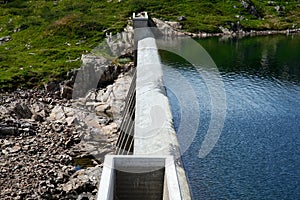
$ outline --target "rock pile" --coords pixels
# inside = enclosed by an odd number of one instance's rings
[[[84,96],[76,99],[71,99],[74,88],[71,86],[75,79],[76,72],[71,73],[70,78],[62,83],[50,83],[45,86],[45,90],[18,90],[11,94],[0,94],[0,101],[0,199],[95,199],[100,178],[103,159],[106,154],[114,152],[114,146],[118,135],[117,130],[121,117],[121,111],[124,106],[124,102],[131,80],[131,72],[126,73],[116,67],[108,70],[114,74],[111,79],[118,77],[113,83],[104,88],[91,90]],[[79,161],[88,160],[91,167],[85,168],[84,164]],[[65,87],[70,87],[67,93]],[[128,65],[126,69],[131,69]]]

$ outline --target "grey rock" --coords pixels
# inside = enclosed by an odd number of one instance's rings
[[[125,104],[125,100],[132,78],[131,76],[126,76],[120,75],[118,79],[111,85],[107,87],[106,88],[106,89],[102,91],[100,90],[96,99],[102,100],[103,104],[105,104],[105,106],[100,106],[98,109],[96,106],[96,113],[101,116],[101,112],[103,111],[110,116],[112,116],[116,120],[120,118],[121,116],[121,111],[122,111]],[[101,97],[98,95],[102,94],[102,96]]]
[[[0,117],[1,115],[5,115],[9,114],[9,110],[3,106],[0,106]]]
[[[277,12],[281,10],[282,10],[281,6],[275,6],[274,8]]]
[[[86,96],[89,92],[89,91],[94,90],[98,88],[102,88],[112,83],[125,68],[121,68],[121,67],[117,65],[117,66],[110,65],[110,61],[105,58],[100,56],[86,55],[82,55],[82,67],[78,70],[74,84],[74,93],[73,95],[75,99],[78,98]],[[129,70],[129,66],[126,66],[126,69]],[[121,48],[120,46],[117,47]]]
[[[78,123],[78,121],[76,117],[68,117],[67,116],[66,121],[69,126],[75,123]]]
[[[22,130],[25,132],[29,132],[30,130],[30,128],[23,128]]]
[[[92,191],[98,187],[99,179],[100,176],[102,171],[102,167],[100,166],[94,166],[96,167],[92,167],[85,169],[80,170],[76,172],[71,176],[70,181],[63,185],[63,189],[67,194],[72,192],[76,192],[81,193],[84,191]]]
[[[228,29],[221,26],[219,28],[224,34],[228,35],[232,34],[232,32],[228,30]]]
[[[14,28],[14,33],[19,32],[22,30],[20,26],[18,27],[15,29]]]
[[[0,40],[0,45],[11,40],[11,37],[9,36],[3,36],[5,37],[1,37]]]
[[[33,117],[34,120],[39,122],[43,122],[44,121],[44,117],[43,117],[39,114],[34,114]]]
[[[87,64],[82,66],[78,72],[77,75],[76,80],[74,84],[74,99],[79,98],[84,96],[92,89],[98,88],[97,87],[99,80],[100,75],[101,77],[101,72],[99,69],[96,73],[96,65],[92,64],[93,63],[89,63]],[[105,69],[101,70],[104,71],[104,70]]]
[[[113,36],[111,35],[107,35],[106,42],[105,46],[106,45],[109,47],[112,54],[113,55],[117,56],[129,54],[132,52],[133,46],[133,41],[134,43],[133,36],[133,29],[128,27],[127,27],[125,31],[121,33],[119,33]]]
[[[251,14],[256,17],[260,19],[261,19],[261,15],[260,14],[256,9],[254,5],[251,0],[241,0],[241,3],[246,10],[247,10],[249,14]]]
[[[274,6],[276,4],[275,1],[268,1],[268,5],[270,6]]]
[[[0,136],[13,135],[17,135],[19,131],[17,127],[1,127],[0,125]]]
[[[20,145],[16,145],[8,150],[10,151],[8,152],[12,153],[16,153],[20,151],[21,150],[21,146]]]
[[[13,109],[14,113],[16,114],[18,118],[23,119],[30,119],[32,115],[32,113],[26,104],[22,103],[21,104],[17,103]]]
[[[3,149],[2,152],[2,154],[7,155],[10,153],[5,149]]]
[[[53,92],[58,91],[60,87],[59,84],[60,83],[54,82],[50,82],[44,85],[46,91],[49,92]]]
[[[63,107],[63,110],[65,114],[67,117],[71,117],[75,116],[78,112],[78,110],[70,107]]]
[[[96,114],[101,115],[102,113],[106,113],[107,110],[110,109],[110,106],[106,104],[101,104],[103,105],[99,105],[95,108]]]
[[[179,22],[174,22],[166,21],[166,25],[167,24],[174,29],[181,29],[182,26],[181,26]]]
[[[72,97],[73,92],[73,88],[70,87],[65,85],[61,85],[61,87],[60,94],[61,98],[71,99]]]
[[[57,123],[53,123],[51,126],[53,130],[53,131],[57,132],[61,132],[63,129],[63,125]]]
[[[111,121],[112,123],[112,119],[110,118],[105,117],[101,117],[99,116],[98,122],[100,123],[98,124],[106,125],[110,123]]]
[[[96,95],[95,91],[92,90],[88,92],[85,98],[87,102],[88,101],[95,101],[96,99]]]
[[[184,16],[180,16],[176,19],[179,21],[184,21],[188,19]]]
[[[48,118],[49,121],[53,121],[57,120],[64,121],[66,117],[64,111],[63,107],[59,105],[58,105],[54,107],[51,112],[49,117]]]

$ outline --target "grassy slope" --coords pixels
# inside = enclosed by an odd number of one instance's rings
[[[295,24],[300,25],[300,8],[297,1],[275,1],[277,5],[286,6],[282,16],[278,16],[273,6],[268,6],[267,1],[252,0],[255,6],[264,19],[259,20],[247,12],[238,0],[233,1],[219,0],[150,0],[127,0],[106,2],[108,0],[61,0],[57,1],[41,0],[9,0],[7,4],[0,4],[0,37],[10,35],[12,40],[0,46],[0,89],[15,88],[22,86],[27,87],[38,86],[50,80],[60,78],[69,70],[80,66],[80,61],[66,62],[70,60],[74,60],[95,47],[103,38],[106,32],[119,32],[126,26],[127,20],[134,12],[146,10],[153,16],[167,20],[175,20],[182,15],[186,16],[187,20],[182,22],[183,28],[192,32],[202,31],[211,32],[218,32],[219,25],[226,26],[231,22],[239,21],[235,15],[241,15],[245,18],[240,22],[246,30],[254,29],[258,30],[269,29],[283,29],[290,28]],[[19,28],[19,32],[13,31]]]

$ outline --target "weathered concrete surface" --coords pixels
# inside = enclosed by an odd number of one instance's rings
[[[136,110],[135,125],[136,129],[135,134],[134,154],[171,155],[179,156],[174,148],[178,147],[176,135],[173,125],[172,116],[162,79],[163,74],[154,38],[146,38],[138,42],[138,55],[137,72],[136,95]]]
[[[183,167],[181,163],[181,156],[178,142],[175,130],[173,124],[173,118],[163,82],[163,75],[162,68],[156,44],[154,38],[150,37],[143,39],[138,42],[136,91],[136,106],[135,123],[134,146],[134,155],[157,155],[161,156],[165,155],[173,155],[176,160],[176,164],[175,164],[181,192],[182,196],[182,199],[191,199],[189,187]]]

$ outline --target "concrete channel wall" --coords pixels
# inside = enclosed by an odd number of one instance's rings
[[[156,200],[160,199],[165,200],[181,200],[180,190],[178,184],[178,178],[177,180],[176,170],[172,156],[155,156],[115,155],[107,155],[105,159],[105,164],[103,168],[98,196],[98,200],[112,200],[116,199],[123,200]]]

